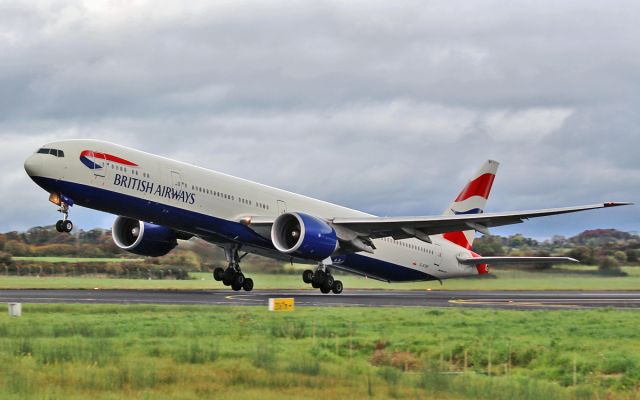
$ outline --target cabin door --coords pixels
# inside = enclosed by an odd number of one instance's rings
[[[91,151],[86,151],[81,155],[81,160],[85,165],[89,167],[91,175],[91,183],[95,186],[104,187],[107,175],[108,167],[105,155],[102,153]]]
[[[439,266],[440,266],[442,258],[442,252],[440,244],[434,243],[433,242],[434,260],[434,266],[438,267]]]
[[[278,208],[278,212],[279,214],[283,214],[287,212],[287,207],[285,202],[281,200],[278,200],[277,202]]]
[[[173,191],[171,198],[175,204],[180,205],[185,204],[180,200],[184,197],[181,197],[181,193],[183,193],[185,188],[180,173],[176,171],[171,171],[171,183]]]

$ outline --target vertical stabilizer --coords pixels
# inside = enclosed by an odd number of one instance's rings
[[[497,161],[489,160],[484,163],[442,215],[465,214],[476,214],[483,213],[494,181],[499,164]],[[443,238],[467,249],[471,250],[475,234],[475,230],[469,230],[458,232],[449,232],[442,235]]]

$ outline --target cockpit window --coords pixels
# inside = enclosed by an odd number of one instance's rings
[[[45,148],[41,148],[36,152],[39,154],[48,154],[53,155],[57,157],[64,157],[64,153],[62,150]]]

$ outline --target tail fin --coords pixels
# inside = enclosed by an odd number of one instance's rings
[[[451,204],[442,215],[465,214],[472,214],[483,213],[492,187],[499,164],[497,161],[489,160],[484,163]],[[471,250],[475,234],[475,230],[469,230],[458,232],[449,232],[442,235],[443,238],[467,249]]]

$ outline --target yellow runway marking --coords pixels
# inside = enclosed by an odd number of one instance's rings
[[[514,306],[537,307],[544,307],[567,308],[576,308],[580,306],[573,304],[550,304],[543,302],[521,301],[506,301],[484,300],[449,300],[449,303],[455,304],[466,305],[476,305],[499,306]]]
[[[582,298],[578,299],[529,299],[521,301],[516,299],[476,299],[462,300],[464,299],[449,300],[450,304],[469,305],[505,306],[541,307],[560,308],[586,308],[593,304],[637,304],[640,300],[639,298],[623,299],[597,299]],[[583,305],[580,303],[587,303]]]

